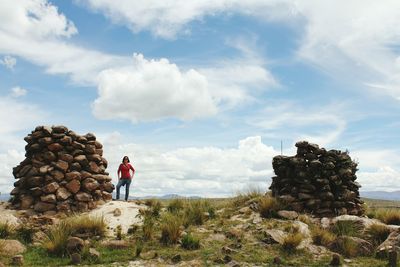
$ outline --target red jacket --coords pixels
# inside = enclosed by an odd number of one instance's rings
[[[127,163],[126,167],[125,165],[121,163],[118,169],[118,175],[121,179],[131,179],[130,170],[134,171],[133,172],[134,174],[135,170],[130,163]],[[120,172],[121,174],[121,176],[119,176]]]

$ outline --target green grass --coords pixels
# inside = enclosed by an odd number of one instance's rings
[[[177,213],[184,209],[185,203],[185,201],[184,200],[179,198],[174,198],[176,199],[171,200],[167,207],[167,211],[171,213]]]
[[[178,215],[174,215],[167,213],[162,216],[161,219],[160,227],[161,231],[161,235],[160,242],[166,245],[171,244],[176,244],[179,240],[181,231],[182,221],[181,217]]]
[[[330,230],[335,234],[339,236],[348,236],[359,237],[362,233],[363,228],[362,223],[356,221],[346,220],[341,220],[339,221],[338,221],[332,226]]]
[[[65,221],[61,221],[61,222],[57,224],[52,226],[46,234],[46,238],[45,239],[42,243],[42,247],[51,255],[57,256],[64,257],[68,254],[66,249],[67,245],[67,241],[70,236],[72,233],[72,229],[69,224]]]
[[[234,197],[230,199],[229,204],[229,206],[234,207],[240,207],[244,205],[251,200],[255,200],[256,201],[261,197],[264,195],[260,187],[253,186],[249,186],[248,188],[242,191],[238,191]]]
[[[192,250],[199,249],[200,247],[200,240],[189,233],[182,237],[182,242],[181,246],[186,249],[188,250]]]

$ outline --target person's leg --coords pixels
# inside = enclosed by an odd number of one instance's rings
[[[125,191],[125,199],[127,202],[129,195],[129,188],[131,183],[131,179],[127,179]]]
[[[123,184],[123,179],[120,179],[118,182],[117,186],[116,187],[117,191],[116,192],[116,199],[119,200],[120,196],[120,188]]]

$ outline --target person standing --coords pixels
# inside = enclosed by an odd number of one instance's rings
[[[135,172],[135,170],[131,164],[129,159],[128,156],[124,156],[120,165],[117,172],[118,178],[118,183],[116,187],[117,191],[116,195],[116,199],[118,200],[120,196],[120,190],[121,186],[125,186],[125,201],[129,200],[128,199],[129,193],[129,188],[133,177]]]

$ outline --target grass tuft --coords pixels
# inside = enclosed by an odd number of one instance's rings
[[[70,225],[65,221],[61,221],[61,222],[57,224],[52,226],[46,234],[46,237],[42,243],[42,246],[49,254],[63,257],[66,256],[67,252],[66,248],[67,246],[67,241],[70,236],[72,233],[72,229]]]
[[[10,223],[7,221],[0,223],[0,238],[5,238],[9,237],[14,233],[15,229],[14,225]]]
[[[382,242],[386,240],[390,233],[390,229],[385,225],[379,224],[371,224],[365,231],[365,232],[368,237],[368,238],[373,245],[377,246],[381,244]]]
[[[291,233],[288,233],[286,237],[283,240],[282,247],[285,251],[290,252],[294,251],[303,240],[304,237],[303,236],[300,232],[295,232]]]
[[[200,247],[200,240],[197,238],[193,236],[189,233],[185,235],[184,235],[181,242],[182,242],[181,246],[185,249],[189,250],[193,250],[201,248]]]
[[[33,237],[35,233],[35,229],[28,225],[19,225],[15,230],[16,237],[21,241],[26,244],[31,244],[33,241]]]
[[[311,231],[312,237],[314,244],[318,245],[327,246],[333,242],[336,238],[336,235],[327,230],[323,229],[319,227],[313,227]]]
[[[374,218],[378,219],[384,223],[386,224],[393,225],[400,225],[400,210],[398,209],[393,209],[395,208],[389,209],[379,208],[377,209],[372,209],[369,211],[368,216]]]
[[[171,200],[167,207],[167,211],[171,213],[177,213],[184,209],[185,204],[183,199],[178,198],[174,198],[176,199]]]
[[[181,218],[177,215],[166,214],[161,218],[161,222],[160,226],[161,230],[161,235],[160,242],[166,245],[169,244],[175,244],[179,241],[181,230],[180,228],[182,224],[181,222]]]
[[[71,217],[66,219],[66,223],[69,225],[72,231],[72,234],[88,234],[92,235],[105,236],[106,231],[107,229],[107,225],[103,216],[78,215],[75,215]]]
[[[239,207],[245,205],[248,201],[253,200],[257,200],[263,196],[264,194],[261,189],[260,187],[253,186],[249,186],[248,188],[242,191],[238,191],[234,197],[232,199],[230,202],[230,206],[235,207]]]
[[[339,220],[341,221],[337,221],[331,228],[331,231],[338,236],[349,236],[358,237],[362,234],[363,228],[363,226],[361,222],[354,221],[348,220]]]
[[[276,198],[268,196],[264,196],[260,198],[258,202],[258,210],[261,216],[265,218],[268,218],[275,217],[277,212],[280,208],[280,205]]]

